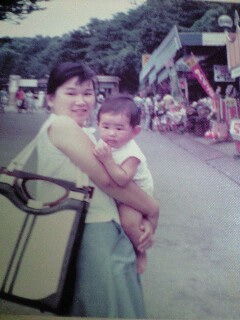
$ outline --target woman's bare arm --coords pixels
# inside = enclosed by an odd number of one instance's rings
[[[69,120],[65,117],[60,117],[55,121],[54,121],[49,131],[49,135],[50,139],[55,146],[65,154],[83,171],[84,171],[95,184],[110,196],[126,204],[143,213],[146,217],[153,225],[154,228],[156,228],[159,212],[159,206],[155,199],[149,196],[137,186],[134,182],[130,182],[127,187],[123,188],[117,185],[110,177],[104,168],[104,167],[96,158],[93,153],[94,145],[88,137],[78,125],[74,121],[69,118]]]

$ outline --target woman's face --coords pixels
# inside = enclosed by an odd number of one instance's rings
[[[48,96],[48,103],[54,113],[58,115],[66,115],[70,117],[76,121],[79,126],[83,126],[85,122],[88,118],[95,104],[95,93],[92,80],[87,80],[81,83],[80,84],[79,79],[77,76],[70,79],[57,88],[56,93]]]

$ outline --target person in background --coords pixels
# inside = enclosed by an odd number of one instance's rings
[[[154,103],[153,94],[149,92],[145,100],[145,130],[152,130],[152,122],[154,115]]]
[[[97,117],[97,115],[99,110],[102,104],[105,100],[106,96],[105,98],[105,93],[102,91],[101,91],[97,94],[96,103],[96,111],[95,113]]]
[[[90,180],[90,185],[95,188],[88,211],[82,241],[77,256],[73,294],[68,296],[67,307],[67,314],[73,316],[112,318],[146,318],[140,278],[136,271],[136,257],[132,244],[121,227],[117,208],[114,199],[142,213],[146,218],[146,222],[153,229],[157,228],[159,207],[157,202],[134,183],[130,182],[125,188],[120,187],[112,180],[101,162],[95,157],[94,152],[95,139],[91,132],[84,125],[95,105],[94,73],[85,65],[81,63],[66,62],[56,65],[50,74],[47,87],[47,101],[52,113],[38,143],[37,149],[38,173],[44,175],[74,182],[78,170],[87,174]],[[144,251],[152,245],[153,233],[149,228],[145,228],[142,232],[138,245],[139,249]],[[46,190],[49,194],[52,190]]]
[[[134,97],[134,101],[139,109],[141,113],[141,126],[143,121],[144,124],[145,118],[145,102],[143,98],[142,98],[140,93],[137,93]]]
[[[216,90],[215,93],[216,91],[216,96],[220,99],[222,96],[222,90],[221,86],[217,86]]]
[[[29,89],[26,93],[25,98],[26,96],[26,102],[28,111],[31,113],[33,113],[35,110],[35,101],[33,92],[30,90]]]
[[[151,174],[147,165],[146,158],[133,138],[140,133],[141,129],[140,125],[141,115],[141,111],[137,106],[132,96],[122,94],[113,96],[105,100],[99,111],[97,119],[100,136],[100,140],[95,149],[95,155],[103,164],[106,170],[110,176],[119,186],[124,187],[132,180],[138,184],[144,191],[151,195],[153,194],[153,180]],[[138,242],[145,224],[145,218],[141,213],[122,203],[118,203],[118,208],[120,216],[121,225],[133,244],[137,255],[137,269],[138,273],[144,273],[146,266],[146,252],[138,250]]]
[[[25,104],[25,93],[24,91],[20,86],[18,90],[16,93],[16,100],[18,112],[20,112],[25,109],[24,102]]]
[[[0,111],[3,112],[4,112],[6,107],[7,107],[8,103],[8,94],[6,89],[4,88],[3,87],[0,91]]]
[[[43,90],[39,90],[38,95],[37,101],[37,105],[36,106],[38,110],[42,110],[44,108],[45,100],[45,92]]]

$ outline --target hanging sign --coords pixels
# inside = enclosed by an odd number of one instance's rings
[[[215,98],[216,94],[209,82],[204,72],[198,62],[195,56],[193,54],[188,58],[184,60],[192,72],[195,77],[198,81],[208,96],[213,99]]]

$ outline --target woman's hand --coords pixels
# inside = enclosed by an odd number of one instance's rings
[[[149,214],[146,218],[149,222],[150,223],[151,223],[153,230],[154,233],[156,229],[158,224],[159,216],[159,208],[155,213],[151,215]]]
[[[139,240],[139,243],[137,249],[138,251],[143,252],[150,248],[153,244],[153,237],[154,231],[152,225],[147,219],[143,219],[142,223],[140,228],[143,233],[142,234]]]

